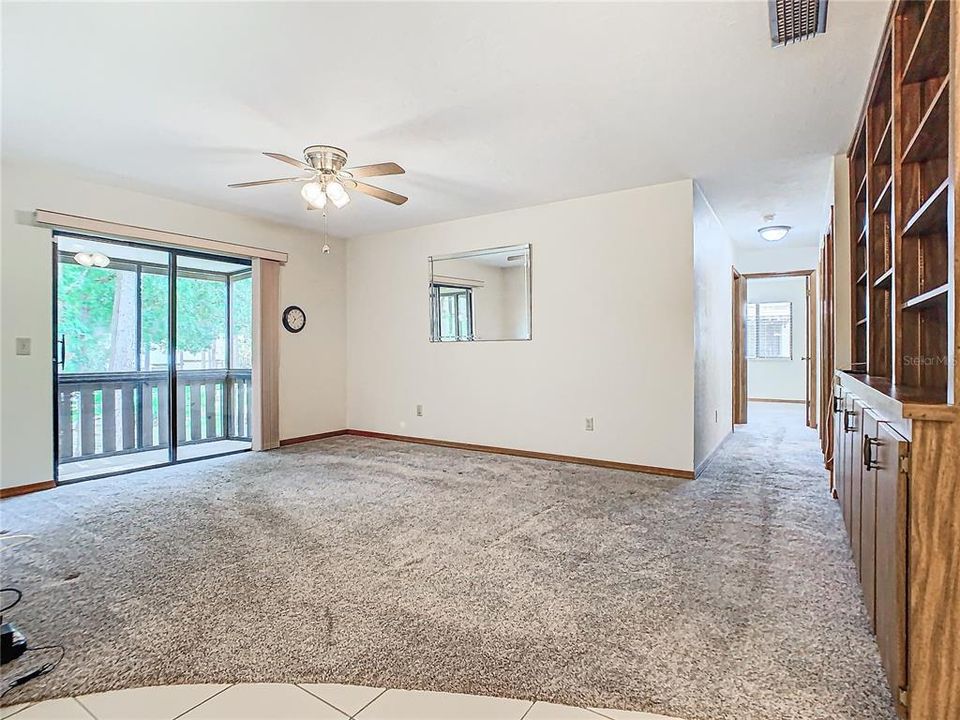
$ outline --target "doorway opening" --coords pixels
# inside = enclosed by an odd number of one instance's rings
[[[817,363],[814,271],[797,271],[777,273],[739,273],[734,268],[733,283],[734,316],[733,321],[733,414],[735,425],[748,422],[750,408],[774,404],[788,412],[791,405],[798,406],[793,413],[809,427],[817,428]]]
[[[54,364],[55,479],[60,484],[208,457],[251,449],[252,369],[252,278],[250,261],[57,232],[54,237],[54,337],[57,354]]]

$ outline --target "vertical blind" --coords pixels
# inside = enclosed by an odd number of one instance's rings
[[[747,303],[746,334],[746,357],[756,359],[792,359],[792,302],[761,302],[763,303]]]

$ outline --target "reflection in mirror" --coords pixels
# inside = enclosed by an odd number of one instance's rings
[[[430,301],[431,341],[438,342],[505,340],[531,340],[531,281],[530,245],[526,244],[440,256],[430,257]]]

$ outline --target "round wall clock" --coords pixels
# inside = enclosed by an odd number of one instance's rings
[[[298,333],[305,327],[306,317],[304,312],[299,306],[291,305],[284,310],[282,316],[282,323],[285,329],[292,333]]]

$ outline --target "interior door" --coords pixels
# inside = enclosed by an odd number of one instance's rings
[[[906,564],[907,560],[907,477],[901,466],[901,459],[909,456],[909,443],[886,422],[879,422],[873,452],[876,469],[876,535],[875,620],[877,641],[887,679],[901,716],[905,716],[905,709],[899,703],[899,689],[907,687],[906,638],[907,614]]]

